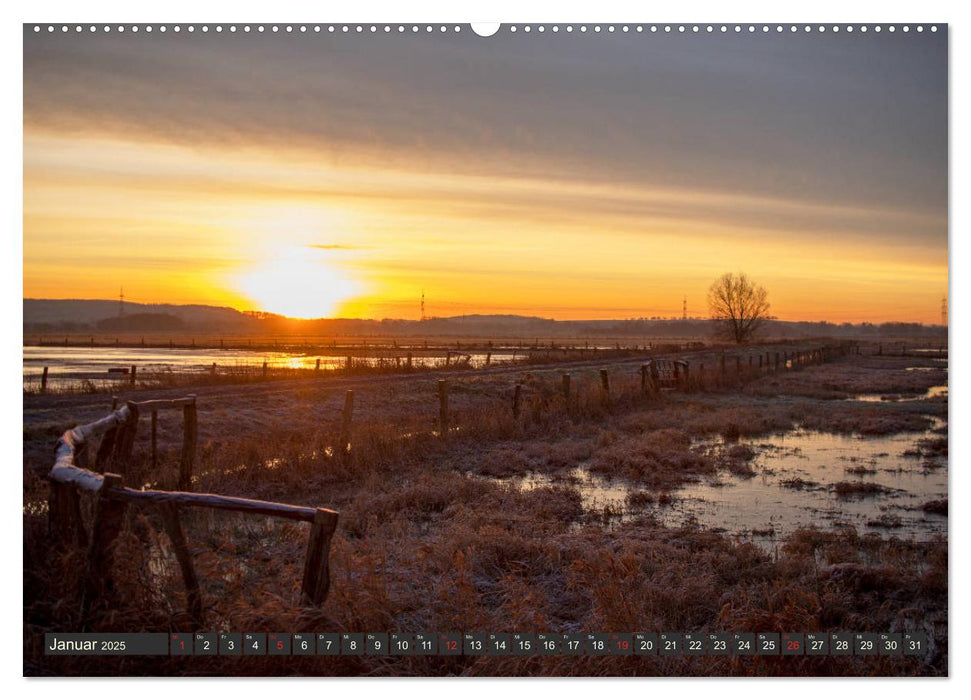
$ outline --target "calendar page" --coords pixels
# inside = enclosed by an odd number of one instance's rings
[[[948,23],[243,23],[28,23],[23,24],[23,675],[28,676],[370,676],[419,677],[844,676],[924,677],[949,675]]]

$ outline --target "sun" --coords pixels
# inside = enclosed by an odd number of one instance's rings
[[[270,258],[251,269],[239,274],[235,285],[241,293],[258,306],[260,310],[300,319],[331,317],[344,301],[360,293],[361,285],[349,276],[329,258],[328,251],[305,246],[291,246],[276,250]]]

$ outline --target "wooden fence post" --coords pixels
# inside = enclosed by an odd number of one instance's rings
[[[688,392],[691,390],[690,377],[690,366],[688,362],[684,361],[680,368],[683,370],[683,391]]]
[[[194,395],[191,403],[185,405],[183,409],[183,441],[178,484],[180,490],[190,491],[194,467],[195,454],[198,436],[197,417],[197,408]]]
[[[217,369],[217,365],[214,361],[211,365],[211,369],[210,373],[212,377],[216,376]]]
[[[741,374],[741,357],[737,355],[736,356],[735,358],[736,362],[736,374],[739,375]]]
[[[443,440],[447,439],[449,426],[448,405],[448,395],[447,380],[438,380],[438,392],[440,407],[439,417],[440,429],[440,435]]]
[[[157,467],[157,428],[158,414],[157,410],[151,410],[151,463],[154,477]]]
[[[350,439],[352,422],[354,399],[354,390],[346,390],[344,405],[342,412],[342,422],[339,440],[339,451],[341,460],[346,460],[350,451]]]
[[[266,360],[264,360],[262,366],[262,378],[266,378],[268,370],[268,364]]]
[[[562,391],[567,411],[569,412],[571,408],[571,375],[568,373],[563,373],[562,378]]]
[[[337,525],[338,515],[335,511],[322,508],[316,510],[309,537],[302,586],[302,597],[305,604],[319,606],[324,602],[328,594],[330,582],[329,573],[329,554],[331,542]]]
[[[76,488],[72,485],[51,481],[49,494],[48,535],[62,543],[70,542],[79,547],[85,547],[87,543],[87,538],[80,510],[80,496]]]
[[[132,365],[130,371],[130,382],[131,386],[135,386],[136,382],[137,371],[137,367],[134,365]]]
[[[111,593],[113,589],[112,568],[114,557],[114,542],[123,527],[125,508],[125,502],[110,499],[108,495],[111,490],[122,487],[122,476],[117,474],[105,473],[97,498],[86,565],[85,578],[81,596],[80,615],[83,625],[87,620],[92,604],[96,599]]]
[[[132,454],[139,421],[139,410],[137,404],[130,401],[125,403],[129,411],[129,419],[120,426],[116,438],[112,467],[123,477],[128,474]]]
[[[41,391],[42,393],[47,391],[48,378],[49,368],[48,366],[44,366],[41,379]]]
[[[204,619],[201,593],[193,562],[180,521],[179,508],[176,503],[160,503],[158,507],[166,532],[169,538],[181,570],[186,591],[188,612],[193,620],[200,628],[203,624]]]
[[[412,354],[410,351],[407,355],[407,369],[410,371],[412,368]]]
[[[649,366],[646,364],[642,364],[640,367],[641,391],[642,395],[646,395],[648,392],[648,380]]]
[[[489,367],[491,363],[491,352],[488,352],[486,356],[485,367]]]
[[[518,419],[520,417],[521,409],[521,402],[522,384],[518,382],[515,386],[513,400],[513,415],[514,419]]]
[[[776,372],[779,370],[780,360],[780,354],[779,352],[775,352],[775,356],[774,369]]]
[[[652,394],[656,395],[660,393],[660,382],[659,371],[656,363],[653,361],[649,363],[650,365],[650,372],[651,388]]]
[[[315,367],[315,374],[319,374],[320,370],[320,366],[321,362],[320,358],[316,358]]]
[[[603,402],[609,404],[610,402],[610,391],[609,378],[607,369],[600,369],[600,374],[603,396]]]

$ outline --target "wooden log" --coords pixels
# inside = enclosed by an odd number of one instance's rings
[[[440,408],[439,413],[440,436],[443,440],[447,439],[449,427],[448,404],[448,391],[447,380],[442,379],[437,382]]]
[[[201,628],[204,623],[203,605],[201,593],[192,558],[181,523],[179,513],[179,508],[176,503],[168,502],[157,505],[165,529],[180,567],[186,591],[188,613],[197,626]]]
[[[41,392],[46,392],[47,390],[49,367],[44,365],[41,380]]]
[[[338,516],[336,512],[326,509],[320,508],[315,511],[309,538],[302,585],[302,597],[305,604],[319,606],[325,601],[330,587],[329,564],[329,554],[331,542],[337,525]]]
[[[180,489],[186,491],[191,490],[191,486],[194,467],[196,449],[198,437],[197,412],[197,407],[194,401],[183,406],[183,442],[180,463],[178,485]]]
[[[153,476],[156,472],[158,464],[157,455],[157,443],[158,413],[156,410],[151,411],[151,461]]]
[[[517,383],[514,389],[513,402],[513,406],[512,410],[514,419],[519,419],[521,412],[522,383]]]
[[[350,442],[354,401],[354,390],[347,390],[345,394],[345,399],[342,411],[342,417],[341,430],[339,440],[339,452],[341,460],[346,460],[351,448]]]
[[[288,504],[215,494],[172,491],[165,491],[146,489],[142,490],[126,487],[113,490],[106,496],[114,500],[137,504],[142,503],[152,505],[169,502],[178,504],[182,507],[199,507],[275,517],[291,520],[309,522],[313,520],[315,508]]]
[[[110,498],[112,492],[122,488],[122,476],[117,474],[105,473],[96,504],[86,565],[80,608],[80,618],[84,626],[94,601],[106,596],[110,596],[113,591],[112,570],[114,559],[114,543],[123,526],[126,503]]]

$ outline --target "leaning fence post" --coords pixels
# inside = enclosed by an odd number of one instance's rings
[[[80,616],[83,624],[88,618],[88,614],[95,599],[111,593],[113,589],[112,572],[114,553],[113,543],[122,529],[126,503],[109,498],[111,490],[122,488],[122,476],[117,474],[105,473],[96,502],[86,565],[85,579],[80,606]]]
[[[190,491],[193,472],[196,446],[198,436],[197,427],[197,408],[194,395],[192,401],[183,407],[183,444],[179,475],[179,490]]]
[[[158,507],[161,515],[164,527],[171,543],[181,570],[186,591],[188,611],[193,620],[201,627],[203,623],[203,612],[202,599],[198,581],[191,556],[180,520],[178,507],[177,503],[160,503]]]
[[[302,585],[302,597],[305,604],[319,606],[324,602],[328,594],[330,582],[329,571],[329,554],[331,542],[337,525],[338,515],[335,511],[318,507],[315,512],[309,538]]]
[[[439,416],[440,430],[440,435],[443,440],[447,439],[449,426],[448,413],[448,395],[447,380],[438,380],[438,392],[440,408]]]
[[[521,407],[521,402],[522,384],[518,382],[515,386],[513,400],[513,416],[516,420],[520,417]]]
[[[352,421],[354,400],[354,390],[346,390],[344,405],[342,412],[342,422],[339,443],[339,448],[340,456],[342,460],[346,459],[350,451],[350,437]]]

